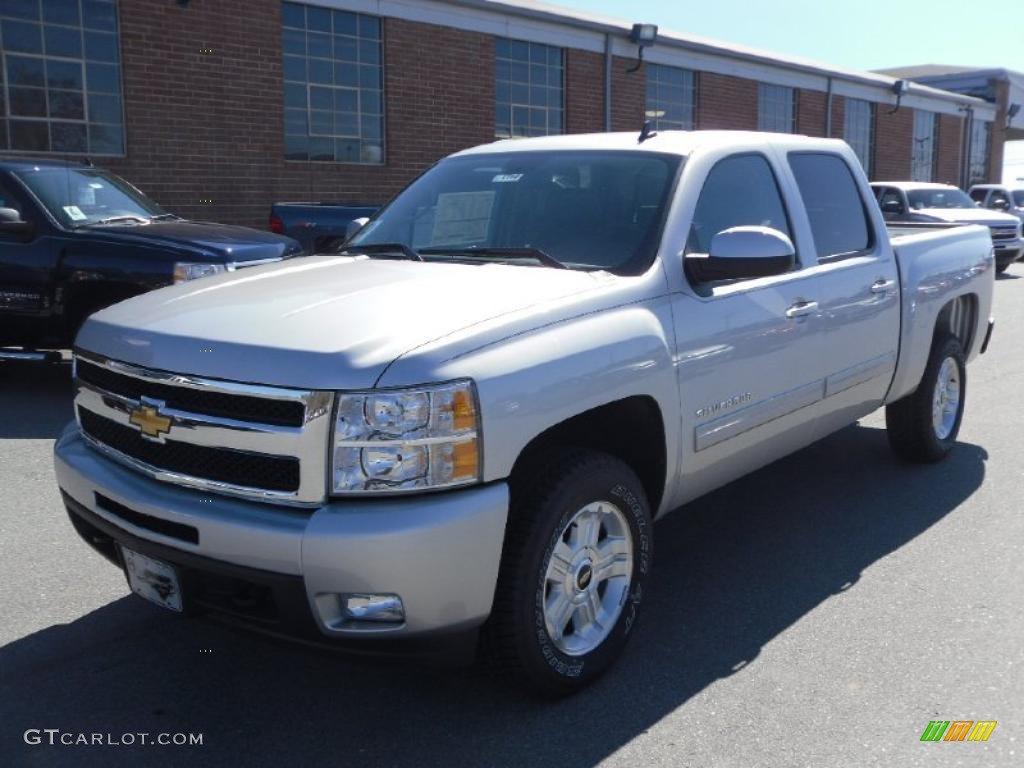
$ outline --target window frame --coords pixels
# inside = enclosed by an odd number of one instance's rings
[[[287,25],[282,11],[280,24],[282,77],[281,81],[282,153],[284,163],[381,167],[388,165],[387,70],[385,57],[386,25],[384,16],[341,7],[321,5],[311,0],[283,0],[281,8],[288,4],[304,8],[304,26],[301,30],[308,38],[310,32],[329,35],[332,48],[330,58],[312,55],[307,51],[300,55],[286,50],[284,39],[287,31],[301,31],[298,27]],[[337,91],[354,91],[356,95],[356,108],[353,113],[359,131],[357,135],[313,132],[313,113],[324,111],[313,106],[312,93],[313,88],[330,89],[333,97]],[[355,61],[337,58],[333,49],[334,39],[339,36],[354,40],[358,51],[362,43],[375,43],[378,48],[377,61],[364,63],[379,69],[379,88],[364,88],[357,75],[355,86],[335,83],[333,73],[339,65],[354,67],[357,74],[364,65],[361,53],[357,53]],[[332,75],[331,83],[315,82],[309,76],[309,64],[311,60],[330,62]],[[331,31],[325,33],[309,27],[308,12],[310,8],[331,14]],[[302,81],[286,78],[284,70],[287,58],[300,58],[306,66],[306,75]],[[332,159],[312,158],[309,146],[312,139],[329,139],[332,143]],[[356,20],[356,34],[334,32],[333,26],[335,13],[353,15]],[[359,159],[338,159],[338,141],[355,141],[359,148]],[[303,138],[306,142],[306,158],[290,157],[288,153],[288,136]],[[379,116],[380,137],[378,141],[364,136],[362,127],[364,118]],[[289,84],[305,91],[305,108],[288,106],[287,91]],[[289,111],[301,112],[305,119],[305,134],[289,133]],[[376,20],[379,33],[377,38],[366,37],[360,31],[360,21],[362,17]],[[379,93],[379,114],[363,111],[364,92]],[[362,160],[362,154],[366,143],[378,143],[380,148],[380,159]],[[333,105],[329,113],[333,116],[339,112]]]
[[[852,148],[860,161],[866,176],[870,179],[874,171],[876,147],[876,119],[877,107],[875,102],[865,99],[850,97],[844,100],[844,113],[843,138]],[[858,151],[859,140],[856,145],[851,139],[850,132],[850,117],[852,113],[849,108],[851,104],[862,105],[867,108],[867,134],[866,139],[867,163]]]
[[[992,145],[992,131],[994,124],[988,121],[972,118],[970,132],[970,151],[968,159],[968,175],[967,186],[988,183],[988,166],[991,155]],[[978,148],[979,144],[983,144],[984,148],[979,157]],[[975,171],[980,166],[981,175],[976,176]],[[979,142],[978,138],[983,138],[984,142]]]
[[[792,86],[782,85],[772,83],[758,82],[758,131],[776,133],[795,134],[797,126],[798,98],[798,89]],[[776,98],[781,92],[789,95],[789,114],[788,119],[789,125],[788,129],[782,130],[775,127],[765,126],[769,119],[774,120],[776,116],[774,109],[770,115],[764,111],[766,103],[780,101]]]
[[[76,25],[47,21],[43,14],[36,21],[5,15],[4,20],[39,25],[43,51],[37,52],[0,49],[0,103],[4,104],[0,119],[4,127],[0,152],[17,156],[37,156],[123,158],[128,157],[128,136],[126,115],[122,31],[119,0],[109,0],[113,11],[114,25],[112,29],[88,27],[81,12]],[[12,115],[10,107],[9,57],[34,59],[41,62],[43,71],[43,86],[12,86],[33,88],[42,92],[47,112],[45,116]],[[46,125],[48,149],[16,149],[12,147],[11,122],[28,123],[40,123]],[[78,57],[52,54],[46,51],[46,27],[77,31],[82,44]],[[81,74],[81,86],[79,90],[64,88],[50,88],[48,81],[47,65],[50,61],[77,64]],[[77,93],[82,96],[82,119],[50,116],[50,91]],[[53,149],[53,124],[62,125],[82,125],[85,132],[85,148],[80,150]],[[100,96],[116,96],[119,106],[119,123],[90,120],[90,93]],[[117,67],[117,91],[90,91],[88,75],[89,64]],[[112,61],[89,58],[86,51],[85,36],[91,32],[113,37],[116,59]],[[119,129],[120,150],[116,152],[101,151],[92,147],[92,126],[108,129]]]
[[[910,181],[933,183],[936,172],[938,153],[938,113],[927,110],[915,109],[913,117],[912,131]],[[929,125],[927,139],[929,149],[927,178],[921,178],[918,174],[919,169],[924,167],[923,150],[919,153],[918,146],[919,142],[923,146],[926,139],[919,136],[918,129],[924,126],[925,120],[919,118],[926,118]]]
[[[688,68],[656,63],[648,63],[645,72],[644,115],[646,120],[650,120],[654,130],[678,130],[691,131],[696,129],[697,109],[698,72]],[[652,81],[651,77],[652,73],[666,72],[671,70],[680,73],[683,79],[683,83],[680,87],[684,94],[684,102],[672,106],[679,106],[689,113],[689,121],[682,121],[670,120],[668,125],[662,125],[663,118],[651,116],[650,112],[657,111],[653,107],[663,106],[659,99],[655,98],[656,103],[652,104],[650,91],[652,82],[656,90],[663,81],[657,78]],[[684,103],[687,95],[690,103]],[[664,83],[675,88],[674,84]]]
[[[843,155],[837,152],[831,152],[819,150],[792,150],[786,153],[788,170],[793,176],[793,180],[806,214],[811,237],[815,244],[816,264],[829,264],[872,255],[877,251],[879,239],[870,210],[864,198],[863,191],[854,170]],[[822,156],[834,158],[841,162],[849,175],[855,191],[859,200],[866,227],[868,238],[865,248],[857,251],[845,252],[823,256],[818,255],[814,229],[795,173],[789,160],[794,156]],[[881,194],[875,199],[880,207]]]
[[[499,140],[543,136],[564,135],[568,134],[567,121],[567,47],[548,44],[499,35],[495,35],[493,39],[495,48],[493,82],[495,91],[493,103],[494,115],[494,139]],[[547,75],[553,67],[548,58],[551,51],[558,51],[560,78],[559,87],[559,106],[555,109],[546,100],[543,106],[533,103],[532,95],[533,84],[531,71],[534,66],[542,66],[545,70],[545,91],[551,90]],[[533,133],[530,124],[525,134],[516,134],[514,116],[517,108],[529,111],[543,109],[545,116],[545,133]],[[525,83],[512,79],[510,72],[514,63],[527,67],[527,79]],[[524,103],[515,101],[511,91],[517,86],[526,87],[528,101]],[[534,47],[545,49],[545,62],[533,64],[529,54]],[[527,46],[527,57],[525,61],[513,57],[513,48],[518,44]],[[558,132],[551,132],[551,111],[557,111],[561,117],[561,125]],[[499,98],[498,92],[501,85],[507,85],[509,97],[507,102]],[[500,77],[499,70],[501,63],[505,63],[509,71],[508,79]],[[499,122],[497,111],[506,109],[507,122]],[[499,55],[498,47],[502,44],[507,45],[508,55]],[[499,133],[499,125],[507,125],[508,134]]]
[[[760,287],[765,280],[772,281],[794,277],[812,265],[804,264],[794,228],[789,202],[780,181],[780,175],[770,156],[765,152],[758,150],[742,150],[722,157],[715,161],[704,176],[692,210],[681,256],[684,263],[683,274],[686,283],[697,297],[707,300],[733,295],[753,283],[758,283],[752,289]],[[739,278],[698,283],[693,280],[685,266],[685,256],[700,251],[691,251],[688,246],[698,207],[703,196],[709,179],[715,171],[722,163],[744,157],[755,157],[764,161],[767,166],[780,201],[788,232],[784,233],[789,237],[794,247],[794,267],[786,273],[765,277]],[[720,294],[715,292],[721,288],[728,289]]]

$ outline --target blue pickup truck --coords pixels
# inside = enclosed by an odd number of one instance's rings
[[[291,202],[287,203],[276,203],[272,206],[269,222],[269,228],[272,232],[289,236],[300,242],[306,253],[313,253],[324,250],[333,243],[345,238],[348,224],[355,219],[373,216],[381,206],[373,205],[351,205],[327,202]]]
[[[167,212],[124,179],[90,165],[59,160],[0,159],[0,359],[44,359],[55,356],[38,350],[69,347],[84,319],[93,312],[149,290],[208,275],[299,255],[303,250],[296,240],[251,228],[186,220]]]

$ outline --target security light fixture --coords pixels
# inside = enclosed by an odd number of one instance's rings
[[[639,46],[637,63],[632,67],[627,70],[628,74],[634,72],[640,69],[643,61],[643,52],[645,47],[653,45],[657,42],[658,26],[654,24],[635,23],[632,27],[629,37],[630,41]]]
[[[909,91],[910,83],[908,80],[900,79],[893,82],[891,89],[896,98],[896,103],[893,109],[888,112],[888,114],[895,114],[900,108],[903,95]]]
[[[1005,128],[1010,129],[1013,119],[1020,113],[1022,105],[1018,103],[1013,103],[1008,106],[1007,113],[1007,122]]]

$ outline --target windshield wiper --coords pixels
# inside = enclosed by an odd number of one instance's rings
[[[85,227],[97,226],[114,223],[127,222],[131,221],[143,223],[143,224],[147,223],[151,220],[142,216],[128,215],[121,215],[98,220],[97,221],[85,223],[78,226]]]
[[[180,217],[174,214],[170,213],[164,213],[153,216],[149,221],[154,221],[168,219],[180,219]]]
[[[448,247],[438,246],[420,249],[420,253],[426,255],[432,255],[475,256],[473,255],[513,258],[531,258],[549,267],[568,270],[568,266],[540,249],[531,247],[490,247],[480,246],[458,247]]]
[[[337,254],[363,254],[367,255],[382,254],[400,254],[410,260],[423,261],[422,255],[405,244],[399,243],[372,243],[374,244],[343,246],[340,250],[333,252]]]

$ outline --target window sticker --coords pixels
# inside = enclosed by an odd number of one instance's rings
[[[478,243],[484,241],[487,237],[495,194],[493,191],[476,191],[474,192],[442,193],[438,197],[431,240],[433,245],[446,245]]]
[[[63,209],[72,221],[80,221],[86,219],[87,217],[76,205],[69,205],[67,206],[63,206]]]
[[[514,183],[520,181],[523,176],[522,172],[515,174],[501,174],[495,175],[492,179],[492,183]]]

